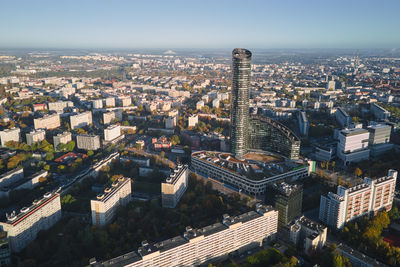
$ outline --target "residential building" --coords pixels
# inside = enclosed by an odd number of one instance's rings
[[[48,103],[48,107],[49,111],[56,111],[58,113],[62,113],[64,109],[64,108],[69,107],[73,107],[73,102],[69,101],[59,101],[55,102],[50,102]]]
[[[115,107],[115,98],[113,97],[109,97],[105,99],[105,106],[108,107]]]
[[[132,101],[131,97],[120,97],[119,96],[118,101],[122,107],[130,106],[132,103]]]
[[[121,136],[121,129],[120,125],[111,125],[104,129],[104,140],[107,142],[109,142]]]
[[[289,226],[290,232],[290,241],[294,243],[296,246],[300,246],[305,252],[306,254],[310,254],[312,252],[316,250],[321,250],[325,246],[327,238],[327,227],[321,224],[309,219],[304,216],[302,216],[295,220],[293,224]]]
[[[92,100],[92,108],[95,109],[99,109],[103,108],[103,100],[101,99],[95,99],[97,100]]]
[[[327,196],[321,196],[319,215],[319,219],[326,224],[335,228],[340,229],[344,226],[345,223],[361,216],[375,214],[379,211],[384,210],[388,211],[391,210],[395,190],[397,175],[397,171],[390,169],[387,176],[376,179],[368,178],[369,177],[364,178],[364,183],[350,188],[346,188],[342,186],[338,186],[337,193],[329,192]]]
[[[170,129],[172,129],[176,127],[177,123],[177,117],[172,117],[170,116],[166,118],[165,123],[165,128]]]
[[[196,108],[197,110],[201,110],[204,106],[204,102],[202,99],[200,102],[199,100],[196,104]]]
[[[48,229],[61,219],[61,203],[58,191],[54,191],[45,194],[42,199],[33,201],[32,205],[21,209],[20,213],[16,214],[14,210],[10,215],[6,214],[7,220],[4,222],[0,222],[0,226],[2,230],[7,232],[9,240],[10,248],[12,252],[19,252],[35,239],[37,235],[40,231]]]
[[[175,208],[181,198],[185,192],[188,186],[188,175],[189,173],[188,166],[179,164],[166,179],[161,185],[162,202],[162,206],[166,208]]]
[[[302,136],[308,136],[309,128],[309,122],[305,112],[304,111],[300,111],[299,113],[298,111],[298,117],[299,131]]]
[[[268,203],[273,205],[275,209],[279,211],[278,222],[278,226],[283,227],[287,226],[290,223],[297,217],[301,215],[302,209],[302,202],[303,190],[301,185],[295,184],[289,184],[285,182],[271,184],[267,189],[266,195]]]
[[[195,114],[188,117],[188,127],[195,127],[198,122],[198,116],[199,115]]]
[[[394,147],[392,143],[390,143],[390,142],[392,127],[391,125],[383,124],[374,124],[376,125],[371,125],[366,128],[369,132],[369,147],[371,152],[371,156],[375,157],[383,154],[389,151]]]
[[[89,135],[83,134],[85,135],[77,135],[77,147],[78,149],[91,150],[95,150],[100,149],[100,137],[97,135]]]
[[[335,113],[335,117],[338,124],[342,127],[348,127],[352,121],[350,117],[344,109],[340,107],[338,107]]]
[[[0,187],[7,187],[14,183],[15,183],[23,179],[24,177],[23,167],[19,167],[11,170],[1,175],[0,176]]]
[[[111,222],[114,218],[116,210],[118,206],[125,205],[131,201],[131,195],[132,191],[131,180],[130,178],[121,177],[112,183],[111,187],[105,189],[103,194],[98,195],[96,199],[91,201],[91,211],[92,223],[93,225],[102,226],[106,225]]]
[[[212,107],[217,108],[219,108],[220,104],[220,101],[218,99],[214,99],[212,102]]]
[[[391,115],[391,113],[379,105],[380,104],[375,103],[371,103],[370,106],[370,110],[377,120],[388,120]]]
[[[34,128],[37,129],[54,129],[60,127],[61,123],[59,114],[56,113],[52,114],[46,115],[41,118],[34,119]]]
[[[55,136],[53,136],[53,142],[54,148],[57,152],[60,144],[66,144],[71,141],[72,141],[72,135],[71,133],[66,131],[67,132],[60,133]]]
[[[1,231],[0,234],[0,266],[4,267],[9,266],[11,266],[11,253],[9,245],[9,240],[7,234],[7,232],[3,231]]]
[[[86,126],[92,124],[92,115],[91,111],[87,111],[76,115],[71,115],[70,118],[70,126],[72,130]]]
[[[363,253],[348,246],[340,242],[337,246],[337,251],[344,256],[348,258],[351,264],[351,266],[358,267],[385,267],[389,266],[383,263],[378,261],[374,258],[372,258],[367,255],[363,254]]]
[[[339,141],[337,148],[337,156],[342,160],[344,165],[347,165],[354,162],[358,162],[362,160],[368,160],[370,155],[370,150],[368,146],[369,138],[369,134],[368,130],[359,128],[353,128],[351,129],[345,129],[340,131],[338,135]]]
[[[256,210],[245,213],[238,216],[232,217],[228,215],[224,215],[222,221],[205,227],[200,229],[194,229],[188,226],[182,236],[177,236],[161,242],[153,244],[143,241],[141,246],[137,252],[133,251],[121,256],[105,262],[94,263],[92,267],[103,267],[113,265],[134,267],[145,266],[170,266],[168,267],[205,265],[210,262],[217,261],[222,261],[227,258],[229,253],[234,252],[242,253],[247,250],[261,246],[265,242],[273,240],[277,232],[277,224],[278,212],[269,206],[265,206],[257,205]]]
[[[34,130],[29,133],[26,134],[26,140],[28,145],[32,145],[34,143],[43,141],[45,139],[46,131],[42,129],[38,129],[40,130]]]
[[[20,128],[14,127],[15,128],[7,129],[0,131],[0,135],[1,143],[2,146],[6,146],[7,142],[11,141],[18,142],[20,141]]]
[[[122,110],[118,110],[120,109],[116,110],[110,111],[103,113],[103,124],[111,124],[114,119],[118,119],[120,122],[122,119]]]

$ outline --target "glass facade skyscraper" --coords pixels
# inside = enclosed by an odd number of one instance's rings
[[[231,113],[231,126],[230,130],[231,146],[231,151],[237,159],[242,159],[247,152],[249,123],[249,107],[250,87],[251,65],[251,58],[252,54],[249,50],[237,48],[232,51],[232,71],[233,75],[232,80],[232,90]]]

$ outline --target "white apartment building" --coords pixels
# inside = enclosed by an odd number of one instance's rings
[[[77,147],[78,149],[91,150],[95,150],[100,149],[100,137],[97,135],[88,135],[84,134],[86,135],[79,135],[75,138],[77,138]]]
[[[217,108],[219,108],[220,104],[220,101],[218,99],[214,99],[212,102],[212,107]]]
[[[337,193],[329,192],[327,196],[321,196],[319,215],[319,219],[326,224],[338,229],[341,229],[345,223],[361,216],[372,214],[375,214],[379,211],[384,210],[388,211],[391,210],[395,190],[397,175],[397,171],[390,169],[387,176],[376,179],[368,178],[364,178],[364,183],[350,188],[346,188],[342,186],[338,186]]]
[[[338,107],[335,113],[335,116],[336,120],[341,127],[347,127],[351,123],[351,119],[350,117],[345,110],[340,107]]]
[[[107,142],[109,142],[121,136],[121,129],[120,125],[111,125],[105,129],[104,130],[104,140]]]
[[[26,134],[26,140],[28,145],[32,145],[34,143],[43,141],[45,139],[46,131],[42,129],[38,129],[40,130],[34,130],[29,133]]]
[[[113,110],[115,111],[111,111],[103,113],[103,124],[109,124],[113,121],[112,120],[116,118],[117,119],[121,121],[122,119],[122,110]]]
[[[1,143],[2,146],[6,146],[7,142],[12,141],[19,142],[20,140],[20,128],[14,127],[15,128],[7,129],[0,131],[0,135]]]
[[[83,127],[87,125],[91,125],[92,123],[92,115],[91,111],[87,111],[76,115],[71,115],[70,118],[70,126],[72,130]]]
[[[4,222],[0,222],[0,226],[8,235],[11,251],[16,252],[20,251],[36,238],[38,232],[48,229],[61,219],[61,205],[59,192],[52,192],[46,193],[42,199],[34,201],[31,206],[22,208],[19,214],[13,213],[9,215],[7,213],[7,220]]]
[[[162,201],[162,206],[166,208],[175,208],[181,198],[185,192],[188,186],[188,177],[189,171],[187,165],[178,165],[166,179],[161,185]]]
[[[103,226],[109,223],[113,220],[116,210],[118,206],[125,205],[131,201],[131,195],[132,191],[131,186],[131,178],[120,177],[117,181],[113,182],[111,187],[105,189],[104,193],[97,196],[96,200],[91,200],[91,207],[92,225]]]
[[[95,109],[99,109],[103,108],[103,100],[101,99],[95,99],[97,100],[93,100],[92,103],[92,108]]]
[[[61,123],[59,114],[56,113],[54,114],[45,115],[44,117],[40,118],[34,119],[34,128],[37,129],[54,129],[60,127]]]
[[[204,101],[200,100],[202,101],[198,101],[196,104],[196,108],[197,110],[201,110],[204,106],[205,102],[204,104]]]
[[[113,97],[109,97],[105,99],[105,106],[108,107],[115,107],[115,98]]]
[[[64,109],[64,108],[69,107],[73,107],[73,102],[69,101],[59,101],[55,102],[50,102],[48,103],[48,107],[49,111],[55,111],[59,113],[62,113]]]
[[[71,141],[72,141],[72,134],[69,132],[62,132],[64,133],[60,133],[55,136],[53,136],[53,142],[55,151],[56,150],[58,150],[58,146],[61,144],[66,144]]]
[[[119,97],[118,100],[121,106],[126,107],[126,106],[130,106],[132,104],[132,100],[131,97]]]
[[[137,252],[133,251],[121,256],[102,263],[101,262],[91,265],[94,267],[102,267],[114,265],[134,267],[155,266],[167,266],[171,267],[180,266],[193,266],[204,265],[209,262],[217,261],[221,261],[227,258],[229,253],[236,251],[243,253],[244,251],[258,247],[265,241],[269,241],[274,239],[277,232],[278,212],[270,206],[265,206],[257,205],[256,210],[252,211],[233,217],[224,214],[222,221],[205,227],[200,229],[193,229],[188,226],[182,236],[177,236],[167,240],[154,244],[150,244],[146,241],[142,241],[142,245]]]
[[[356,162],[369,159],[370,153],[368,146],[369,138],[369,134],[368,130],[359,128],[355,128],[351,129],[347,129],[341,130],[338,137],[339,141],[337,149],[337,154],[339,158],[343,161],[344,165],[348,165],[349,163]]]
[[[193,115],[189,117],[188,118],[188,127],[195,127],[198,122],[198,115],[196,114],[194,115]]]

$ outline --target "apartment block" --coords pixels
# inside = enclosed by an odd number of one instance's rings
[[[103,113],[103,124],[109,124],[111,123],[113,119],[117,119],[121,121],[122,119],[122,110],[113,110],[115,111],[111,111]]]
[[[188,166],[179,164],[166,179],[161,185],[162,201],[162,206],[166,208],[175,208],[181,198],[185,192],[188,186],[188,175],[189,173]]]
[[[388,211],[391,210],[395,190],[397,175],[397,171],[390,169],[387,176],[376,179],[365,177],[363,184],[358,185],[350,188],[346,188],[342,186],[338,186],[337,193],[329,192],[327,196],[321,196],[319,215],[319,219],[326,224],[335,228],[340,229],[344,226],[345,223],[361,216],[372,214],[375,214],[379,211],[384,210]]]
[[[109,97],[105,99],[105,106],[108,107],[115,107],[115,98],[113,97]]]
[[[196,114],[194,115],[193,115],[189,117],[188,118],[188,127],[195,127],[198,122],[198,115]]]
[[[92,108],[95,109],[99,109],[103,108],[103,100],[101,99],[95,99],[97,100],[92,100]]]
[[[61,219],[61,207],[60,196],[58,192],[54,191],[45,194],[42,199],[34,201],[31,206],[22,208],[18,214],[14,212],[9,215],[6,215],[7,220],[3,222],[0,222],[0,226],[2,230],[7,232],[10,246],[12,252],[19,252],[35,239],[37,235],[40,231],[48,229]]]
[[[340,107],[338,107],[335,113],[335,116],[336,120],[341,127],[347,127],[351,123],[351,119],[350,117],[344,109]]]
[[[377,120],[387,120],[391,115],[391,113],[382,107],[378,104],[376,103],[372,103],[370,106],[370,110]]]
[[[142,245],[137,252],[133,251],[121,256],[105,262],[91,264],[95,267],[112,266],[110,265],[135,267],[144,266],[167,266],[171,267],[180,266],[190,266],[205,265],[210,262],[217,261],[221,261],[227,258],[228,254],[235,251],[242,253],[248,249],[252,249],[274,239],[277,231],[278,212],[269,206],[257,205],[256,210],[245,213],[238,216],[232,217],[228,215],[224,215],[222,221],[205,227],[200,229],[194,229],[188,226],[182,236],[177,236],[158,243],[150,244],[146,241],[142,241]]]
[[[118,101],[120,105],[124,107],[129,106],[132,104],[132,100],[131,97],[121,97],[117,99],[119,100]]]
[[[55,102],[52,102],[48,103],[48,107],[49,111],[55,111],[59,113],[62,113],[64,109],[64,108],[69,107],[73,107],[73,102],[69,101],[59,101]]]
[[[95,150],[100,149],[100,137],[97,135],[79,135],[75,138],[77,138],[77,148],[87,150]]]
[[[13,127],[15,128],[7,129],[0,131],[0,135],[1,143],[2,146],[6,146],[7,142],[12,141],[19,142],[20,140],[20,128],[19,128]]]
[[[41,129],[37,130],[34,130],[29,133],[26,134],[26,140],[28,145],[32,145],[34,143],[43,141],[45,138],[46,133],[45,130]]]
[[[20,168],[16,168],[9,171],[5,173],[0,176],[0,187],[7,187],[13,183],[17,182],[23,179],[24,178],[24,174],[23,169],[21,166]]]
[[[327,227],[321,224],[302,216],[295,220],[293,224],[289,227],[290,231],[290,241],[294,243],[295,245],[303,248],[306,254],[309,254],[317,249],[321,249],[325,246],[327,238]]]
[[[205,104],[203,100],[199,101],[196,103],[196,108],[197,110],[201,110],[204,106],[204,104]]]
[[[91,201],[91,207],[92,225],[103,226],[109,223],[113,220],[116,210],[118,206],[125,205],[131,201],[131,178],[120,177],[119,179],[113,182],[111,188],[106,188],[103,194],[98,195],[96,199]]]
[[[34,128],[37,129],[54,129],[60,127],[61,123],[59,114],[53,113],[55,114],[46,115],[41,118],[34,119]]]
[[[71,115],[70,118],[70,126],[72,130],[86,126],[92,124],[92,115],[91,111],[87,111],[76,115]]]
[[[55,151],[56,150],[58,150],[58,146],[61,144],[66,144],[71,141],[72,141],[72,134],[69,132],[62,132],[64,133],[60,133],[55,136],[53,136],[53,142]]]
[[[298,112],[298,119],[299,131],[302,136],[308,136],[309,128],[309,122],[305,112],[301,111],[302,112]]]
[[[165,128],[170,129],[172,129],[176,127],[177,123],[177,117],[174,117],[170,116],[166,118],[165,123]]]
[[[121,136],[121,129],[120,125],[111,125],[105,129],[104,130],[104,140],[107,142],[109,142]]]

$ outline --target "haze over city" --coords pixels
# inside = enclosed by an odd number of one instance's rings
[[[178,267],[185,266],[233,267],[243,266],[304,267],[400,266],[400,195],[398,173],[400,162],[400,1],[294,1],[251,0],[157,1],[91,0],[75,1],[4,1],[0,2],[0,230],[0,266]]]

